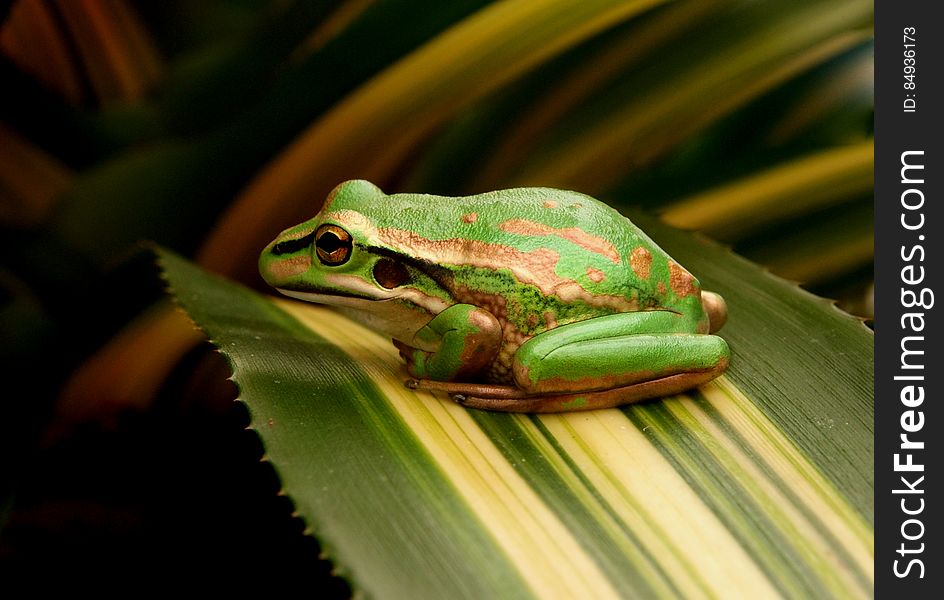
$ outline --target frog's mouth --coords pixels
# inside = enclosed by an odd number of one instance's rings
[[[326,287],[301,284],[292,290],[293,285],[275,288],[281,293],[287,296],[310,302],[367,311],[376,310],[378,305],[391,301],[397,300],[413,305],[434,316],[449,306],[443,299],[425,293],[409,286],[404,286],[388,289],[372,285],[354,276],[334,274],[326,277]]]
[[[333,291],[329,294],[276,288],[281,293],[289,297],[309,302],[340,307],[364,310],[370,310],[369,305],[374,306],[396,300],[402,300],[421,307],[429,313],[434,315],[449,307],[447,303],[440,299],[412,289],[404,289],[382,293],[378,289],[378,295],[374,296],[366,294],[347,291]]]
[[[286,296],[309,302],[321,304],[340,306],[348,306],[354,308],[361,307],[363,302],[379,302],[393,299],[393,297],[372,297],[364,294],[342,291],[333,291],[329,294],[325,294],[310,292],[293,290],[282,288],[276,288],[276,290]]]

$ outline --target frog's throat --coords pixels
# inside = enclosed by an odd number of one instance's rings
[[[297,299],[332,306],[341,313],[371,330],[381,332],[393,338],[427,351],[434,351],[438,349],[437,345],[417,344],[414,339],[418,331],[429,323],[433,316],[424,308],[411,301],[394,302],[398,297],[375,299],[279,289],[281,293]]]

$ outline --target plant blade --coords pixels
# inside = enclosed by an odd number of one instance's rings
[[[165,273],[180,303],[230,359],[252,422],[297,509],[356,591],[387,597],[426,595],[528,597],[553,595],[685,597],[781,595],[797,597],[868,597],[872,587],[871,478],[871,335],[861,324],[816,298],[709,243],[638,218],[648,232],[728,300],[732,319],[723,331],[735,354],[726,376],[689,394],[613,410],[538,416],[469,411],[442,397],[404,389],[400,361],[389,342],[328,310],[293,302],[272,300],[215,277],[170,254],[161,254]]]

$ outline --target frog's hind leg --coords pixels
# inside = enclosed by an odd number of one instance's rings
[[[527,392],[527,398],[518,402],[527,406],[515,407],[511,400],[470,395],[465,398],[467,404],[495,410],[524,410],[530,412],[551,412],[609,407],[650,398],[674,394],[707,382],[721,374],[728,365],[729,351],[724,339],[714,335],[693,333],[698,326],[683,315],[670,311],[658,310],[615,314],[565,325],[542,333],[527,341],[515,354],[513,370],[517,387]]]
[[[707,382],[721,374],[728,364],[729,351],[723,339],[712,335],[689,333],[695,325],[679,314],[667,311],[645,311],[605,316],[566,325],[543,333],[527,341],[516,353],[513,368],[517,386],[427,381],[415,382],[414,387],[447,391],[460,404],[481,409],[523,412],[556,412],[610,407],[655,397],[674,394]]]
[[[727,357],[722,357],[710,370],[681,373],[610,389],[580,392],[528,392],[515,386],[453,382],[443,382],[425,379],[407,381],[407,388],[445,392],[457,403],[470,408],[508,412],[539,413],[561,412],[609,408],[656,397],[673,395],[708,382],[720,375],[727,367]]]

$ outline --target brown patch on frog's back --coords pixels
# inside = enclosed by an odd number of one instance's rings
[[[544,224],[522,219],[511,219],[500,224],[499,228],[503,231],[520,235],[537,236],[544,236],[553,235],[563,238],[591,252],[600,254],[616,264],[620,262],[619,253],[614,244],[604,239],[586,232],[579,228],[554,228]]]
[[[691,295],[695,295],[700,293],[696,280],[689,272],[673,261],[669,261],[669,283],[672,290],[680,299]]]
[[[510,271],[519,283],[535,286],[542,294],[555,297],[565,303],[583,302],[594,307],[611,309],[620,312],[638,310],[637,299],[614,295],[590,294],[577,280],[558,275],[555,270],[561,255],[549,248],[541,248],[526,252],[512,246],[460,238],[453,238],[442,240],[430,240],[411,231],[391,228],[380,228],[377,235],[381,242],[419,259],[440,265],[470,266],[487,269]],[[556,233],[560,231],[549,228]]]
[[[558,202],[557,202],[553,200],[545,200],[543,203],[543,207],[546,208],[551,209],[556,208],[559,206]]]
[[[634,249],[631,253],[629,259],[631,267],[636,276],[643,280],[648,280],[650,276],[652,260],[652,255],[648,249],[641,246]],[[664,293],[664,289],[659,291]]]
[[[297,276],[305,272],[311,267],[311,255],[297,255],[292,257],[272,262],[267,267],[268,271],[277,278],[282,280]]]
[[[660,295],[664,295],[666,292],[666,287],[664,282],[660,280],[657,284],[657,290]]]
[[[475,223],[477,220],[477,213],[473,212],[462,215],[462,221],[469,224]]]
[[[587,266],[586,271],[588,278],[595,283],[600,283],[605,279],[605,275],[602,271],[591,266]]]

